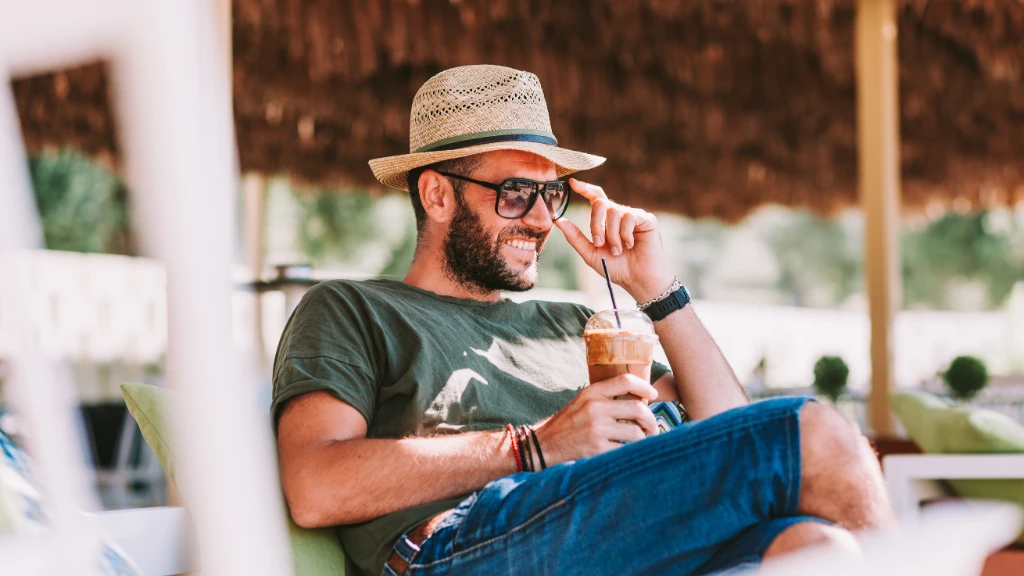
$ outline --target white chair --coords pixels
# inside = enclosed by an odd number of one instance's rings
[[[1010,504],[976,503],[943,503],[930,508],[915,521],[904,522],[899,531],[858,534],[863,554],[858,554],[822,547],[809,549],[768,561],[754,572],[761,576],[894,576],[916,575],[943,576],[977,576],[981,571],[987,556],[1005,545],[1019,533],[1022,517],[1020,508]]]
[[[891,499],[897,514],[901,519],[912,521],[920,517],[922,503],[928,500],[950,495],[939,480],[952,479],[1024,479],[1024,454],[911,454],[907,455],[888,455],[883,460],[883,468]]]
[[[87,515],[98,535],[107,542],[114,544],[134,562],[144,576],[168,576],[198,571],[199,567],[194,527],[186,510],[180,507],[156,507],[113,511]]]

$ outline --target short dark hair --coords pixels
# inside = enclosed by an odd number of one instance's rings
[[[455,159],[447,160],[410,170],[407,175],[407,180],[410,197],[416,219],[417,230],[421,231],[426,222],[426,213],[419,196],[418,187],[418,179],[423,172],[430,169],[440,172],[447,172],[469,176],[478,168],[482,161],[481,156],[478,154]],[[455,179],[449,179],[456,194],[461,196],[466,182]]]

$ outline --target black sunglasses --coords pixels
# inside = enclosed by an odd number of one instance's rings
[[[495,210],[498,215],[507,219],[518,219],[526,215],[535,205],[538,195],[543,195],[544,202],[553,221],[563,217],[569,204],[570,192],[568,183],[563,181],[554,181],[544,182],[521,178],[508,178],[497,184],[477,180],[460,175],[444,172],[438,172],[442,175],[479,185],[497,192]]]

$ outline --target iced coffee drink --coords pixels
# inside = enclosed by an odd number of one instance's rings
[[[590,383],[594,383],[627,373],[634,374],[649,383],[654,352],[658,339],[652,322],[644,313],[634,310],[608,310],[597,313],[591,317],[585,328],[584,334]]]

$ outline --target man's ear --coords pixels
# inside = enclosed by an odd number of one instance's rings
[[[455,211],[455,204],[454,191],[449,181],[434,170],[425,170],[418,178],[418,189],[420,200],[428,219],[437,223],[446,223],[450,221]]]

